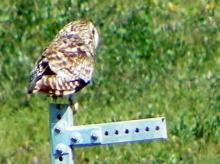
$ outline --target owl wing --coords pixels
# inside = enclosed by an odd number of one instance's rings
[[[43,92],[48,94],[52,96],[61,96],[74,93],[80,90],[90,82],[94,68],[94,59],[88,56],[88,52],[86,47],[83,42],[81,42],[79,38],[71,38],[72,40],[65,38],[60,38],[51,44],[43,53],[40,59],[39,59],[35,68],[32,72],[32,78],[29,86],[28,93],[37,92]]]

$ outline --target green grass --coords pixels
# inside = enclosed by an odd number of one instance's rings
[[[29,163],[34,162],[49,163],[48,106],[51,100],[38,95],[29,97],[26,93],[26,88],[29,74],[37,58],[53,38],[60,28],[70,21],[78,19],[87,19],[92,20],[99,30],[101,38],[101,43],[97,53],[97,60],[95,76],[92,85],[78,94],[77,99],[80,105],[80,110],[75,118],[78,125],[85,124],[165,116],[167,120],[168,133],[169,141],[163,142],[147,143],[106,147],[83,148],[77,149],[76,158],[77,163],[103,163],[107,164],[132,163],[219,163],[220,159],[220,59],[220,4],[217,0],[197,1],[191,0],[185,1],[177,0],[173,1],[163,0],[137,0],[133,1],[117,0],[104,1],[96,0],[66,1],[28,0],[2,0],[0,4],[0,108],[0,163]]]

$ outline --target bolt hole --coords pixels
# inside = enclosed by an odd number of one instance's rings
[[[105,135],[108,136],[109,134],[109,132],[107,131],[105,131]]]
[[[63,161],[63,157],[61,155],[59,158],[59,161]]]
[[[155,129],[158,131],[160,129],[159,125],[158,127],[157,125]]]
[[[71,137],[71,141],[74,143],[77,143],[77,139],[73,137],[72,139]]]
[[[125,133],[128,134],[129,132],[128,128],[127,130],[126,128]]]
[[[149,131],[149,127],[147,127],[146,126],[145,131]]]
[[[56,105],[57,109],[61,109],[61,105],[59,104]]]
[[[137,134],[139,132],[139,128],[136,128],[135,131]]]
[[[61,115],[59,113],[57,116],[58,121],[59,120],[61,119]]]
[[[119,131],[117,130],[115,130],[115,134],[118,135],[119,133]]]
[[[59,128],[55,128],[55,132],[59,134],[61,131]]]

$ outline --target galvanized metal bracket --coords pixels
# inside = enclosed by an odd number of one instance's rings
[[[55,104],[51,104],[49,112],[50,118],[51,147],[51,159],[52,163],[65,163],[70,164],[74,163],[73,159],[75,154],[72,151],[73,148],[81,147],[96,146],[108,145],[117,144],[139,142],[147,142],[161,140],[166,140],[167,138],[166,121],[164,117],[145,119],[126,121],[108,123],[77,126],[73,126],[73,114],[71,108],[66,105]]]

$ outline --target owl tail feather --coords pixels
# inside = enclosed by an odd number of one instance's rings
[[[87,85],[89,82],[86,83],[85,81],[81,79],[77,79],[72,81],[67,81],[64,79],[60,77],[58,77],[54,75],[49,75],[47,76],[43,76],[42,78],[35,80],[31,82],[28,88],[28,92],[29,94],[33,93],[40,92],[47,94],[51,96],[63,97],[64,95],[68,95],[73,94],[77,92]]]
[[[37,81],[39,81],[42,77],[43,76],[38,76],[32,80],[29,84],[27,89],[27,93],[30,94],[32,94],[36,85]]]

